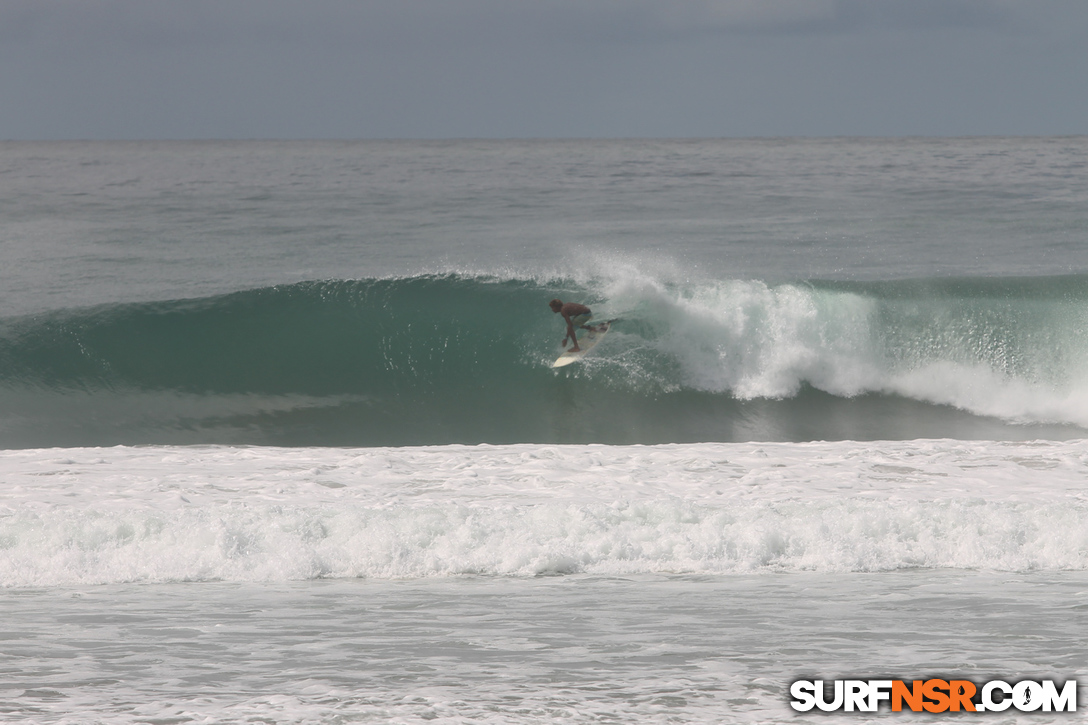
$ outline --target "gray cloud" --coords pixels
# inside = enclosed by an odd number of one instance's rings
[[[521,136],[864,135],[1083,132],[1088,111],[1079,88],[1087,71],[1088,5],[1081,0],[669,0],[267,0],[3,0],[0,11],[0,138]]]
[[[269,43],[305,41],[315,39],[364,39],[384,32],[513,33],[519,35],[588,37],[603,34],[614,37],[680,29],[707,29],[743,32],[857,32],[876,27],[909,29],[1001,27],[1022,20],[1025,3],[1014,0],[669,0],[498,0],[313,0],[304,4],[289,0],[8,0],[0,6],[0,37],[4,42],[91,43],[110,40],[137,47],[149,45],[200,45],[246,40]]]

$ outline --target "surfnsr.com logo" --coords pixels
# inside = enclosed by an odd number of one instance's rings
[[[1026,680],[1012,684],[999,680],[987,682],[980,687],[971,681],[934,679],[910,681],[874,680],[834,680],[829,693],[823,680],[799,680],[792,683],[790,705],[796,711],[807,712],[815,708],[822,711],[875,712],[885,701],[893,712],[908,711],[937,713],[948,712],[1001,712],[1011,708],[1023,712],[1075,712],[1077,708],[1077,680],[1067,680],[1060,688],[1051,680],[1032,681]]]

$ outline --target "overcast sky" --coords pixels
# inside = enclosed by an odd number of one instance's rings
[[[0,0],[0,139],[641,137],[1047,135],[1088,133],[1088,0]]]

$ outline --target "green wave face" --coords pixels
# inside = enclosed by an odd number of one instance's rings
[[[1071,437],[1083,435],[1088,415],[1088,277],[1017,280],[925,280],[897,282],[768,284],[736,280],[681,284],[619,279],[580,283],[447,276],[297,283],[200,299],[106,306],[0,320],[0,446],[98,445],[121,443],[240,443],[302,445],[398,445],[489,442],[649,443],[715,440],[940,437]],[[589,303],[598,317],[621,317],[603,344],[583,362],[559,371],[549,369],[565,329],[546,304],[552,297]]]
[[[390,393],[423,386],[433,387],[487,374],[480,363],[504,370],[526,350],[525,321],[548,311],[543,304],[531,305],[539,296],[527,291],[525,283],[468,281],[450,277],[424,277],[416,279],[313,282],[239,292],[210,298],[58,312],[48,316],[16,320],[5,326],[0,356],[7,378],[48,386],[89,388],[126,386],[204,394],[248,393],[325,395]]]

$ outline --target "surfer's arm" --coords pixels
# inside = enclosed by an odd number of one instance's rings
[[[565,345],[568,339],[575,340],[575,334],[571,317],[564,311],[562,315],[566,324],[566,334],[561,344]]]
[[[567,333],[563,340],[562,345],[565,346],[568,339],[572,342],[572,351],[575,351],[579,349],[577,342],[577,338],[571,317],[564,311],[563,316],[567,325]]]

